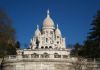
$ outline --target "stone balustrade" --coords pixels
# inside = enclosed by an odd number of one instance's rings
[[[68,57],[64,57],[61,55],[56,55],[58,56],[52,55],[48,55],[50,56],[42,55],[44,56],[40,55],[32,57],[34,56],[31,55],[27,56],[23,55],[23,56],[18,55],[20,56],[13,55],[9,55],[11,56],[6,56],[4,59],[5,62],[9,62],[20,61],[42,61],[40,60],[44,61],[42,60],[46,61],[44,60],[51,61],[69,61],[70,58]]]

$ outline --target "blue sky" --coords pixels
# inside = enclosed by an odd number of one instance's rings
[[[48,8],[49,8],[51,16],[55,23],[55,25],[58,24],[60,29],[61,29],[63,36],[64,37],[66,37],[66,44],[74,44],[78,42],[79,43],[83,43],[83,42],[86,38],[88,32],[91,27],[90,25],[92,21],[93,17],[94,16],[96,15],[96,11],[99,10],[100,10],[100,0],[0,0],[0,8],[3,8],[12,19],[13,21],[13,26],[14,26],[16,30],[17,38],[21,43],[22,48],[24,45],[25,44],[29,44],[31,38],[34,34],[35,29],[37,24],[41,27],[42,27],[43,21],[46,16],[46,12]]]

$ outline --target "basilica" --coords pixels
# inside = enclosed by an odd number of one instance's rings
[[[31,57],[46,58],[56,58],[54,57],[59,58],[68,58],[70,54],[70,50],[72,49],[67,49],[65,41],[65,38],[63,38],[60,30],[58,26],[58,23],[56,27],[55,24],[51,17],[50,18],[50,13],[48,9],[47,14],[47,15],[43,22],[43,27],[41,28],[39,28],[38,24],[35,32],[34,34],[35,34],[31,39],[30,44],[29,48],[30,46],[30,49],[18,50],[17,51],[18,56],[20,54],[24,56],[25,57]]]
[[[35,32],[35,36],[33,36],[32,40],[31,38],[31,43],[30,47],[31,49],[40,48],[45,49],[43,48],[47,49],[52,48],[53,49],[57,48],[55,49],[62,49],[66,48],[65,42],[65,38],[63,38],[60,30],[57,23],[57,26],[55,26],[54,21],[51,19],[50,14],[48,9],[47,14],[47,15],[43,22],[43,27],[41,29],[43,30],[40,30],[38,25],[37,24],[37,28]]]
[[[29,49],[18,49],[17,51],[17,55],[11,55],[4,58],[3,65],[3,70],[68,70],[68,69],[72,64],[71,65],[70,61],[73,61],[73,58],[70,57],[70,53],[71,49],[68,49],[66,45],[65,39],[66,38],[62,37],[62,34],[59,28],[58,23],[56,26],[55,24],[50,15],[51,15],[49,11],[50,10],[47,10],[47,14],[46,17],[43,22],[43,27],[41,28],[40,29],[38,24],[37,27],[33,37],[32,37],[30,42]],[[74,60],[75,61],[75,58]]]

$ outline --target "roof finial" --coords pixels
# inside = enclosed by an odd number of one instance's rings
[[[58,29],[58,25],[57,23],[57,27]]]
[[[37,29],[39,29],[39,25],[37,25]]]
[[[50,15],[50,12],[48,8],[47,13],[47,17],[51,16]]]

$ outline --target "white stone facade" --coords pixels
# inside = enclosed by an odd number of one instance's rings
[[[47,13],[47,17],[46,17],[43,22],[43,26],[40,31],[38,24],[37,27],[37,28],[35,32],[35,36],[33,36],[33,39],[32,37],[30,47],[31,49],[40,48],[66,48],[65,42],[65,38],[62,38],[62,35],[60,30],[58,26],[58,24],[56,28],[55,25],[53,21],[50,16],[49,11],[48,9]]]
[[[67,49],[66,46],[65,42],[65,38],[63,38],[60,30],[58,27],[58,24],[56,28],[55,25],[53,21],[50,16],[49,9],[47,12],[47,16],[44,20],[43,22],[43,26],[40,31],[38,24],[37,27],[37,28],[35,32],[35,36],[32,37],[30,44],[30,49],[17,50],[17,56],[20,57],[31,57],[35,56],[33,57],[37,56],[39,58],[45,58],[43,57],[48,58],[52,58],[54,59],[55,57],[62,58],[68,58],[70,54],[70,50],[72,49]]]

